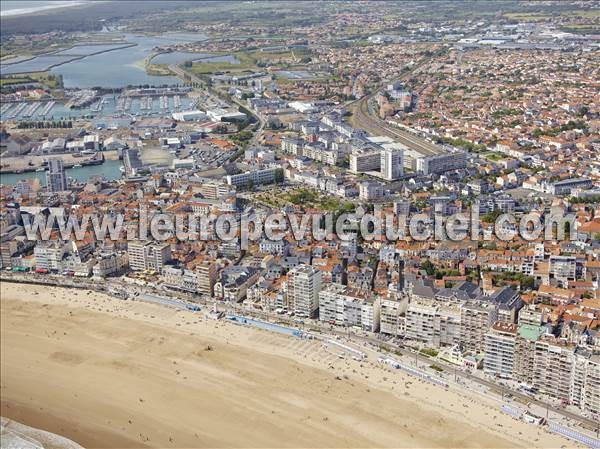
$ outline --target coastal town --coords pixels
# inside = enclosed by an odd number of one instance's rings
[[[230,3],[210,20],[182,1],[193,20],[178,19],[177,7],[163,17],[149,9],[145,16],[102,21],[102,29],[57,31],[45,22],[41,33],[10,31],[3,34],[0,87],[0,280],[12,301],[20,289],[54,289],[61,305],[71,301],[59,289],[100,297],[123,315],[134,315],[132,304],[177,310],[219,326],[262,329],[279,337],[328,348],[325,355],[360,372],[369,361],[387,376],[394,372],[432,388],[492,400],[505,418],[537,428],[569,445],[600,447],[600,11],[593,2],[548,2],[548,13],[537,2],[518,2],[495,16],[478,10],[499,7],[493,2],[478,5],[469,16],[456,13],[441,1],[439,12],[424,12],[418,3],[406,5],[414,14],[403,15],[397,4],[361,2],[325,6],[320,18],[312,17],[308,2],[298,4],[306,20],[296,18],[291,2],[274,5]],[[391,222],[375,219],[379,214],[410,223],[409,232],[397,234]],[[100,3],[65,10],[105,13]],[[306,218],[311,232],[295,232]],[[368,216],[379,228],[362,227]],[[276,235],[276,221],[288,225]],[[201,221],[196,235],[190,219]],[[274,13],[257,20],[258,11]],[[182,20],[176,33],[169,25]],[[172,223],[158,230],[160,220]]]

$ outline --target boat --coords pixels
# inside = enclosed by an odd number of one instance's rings
[[[72,166],[74,167],[72,168],[79,168],[83,166],[80,164],[76,164]]]
[[[40,168],[36,169],[36,172],[41,172],[45,171],[44,168]]]

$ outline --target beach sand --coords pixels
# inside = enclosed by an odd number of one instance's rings
[[[146,447],[177,448],[216,447],[258,448],[306,447],[561,447],[569,442],[501,413],[498,405],[464,392],[440,388],[379,366],[375,361],[359,361],[338,358],[317,341],[308,341],[207,319],[205,315],[141,302],[123,301],[93,292],[1,282],[1,415],[69,438],[85,447],[129,448]]]

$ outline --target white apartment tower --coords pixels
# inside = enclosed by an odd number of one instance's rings
[[[571,378],[575,361],[574,348],[562,341],[551,338],[543,337],[535,343],[534,364],[533,384],[541,392],[560,399],[569,399],[571,391]]]
[[[313,317],[319,307],[319,293],[321,289],[321,272],[311,266],[305,265],[300,265],[290,270],[288,274],[287,290],[288,298],[288,308],[298,316],[303,317]]]
[[[486,374],[493,375],[503,378],[512,378],[514,370],[516,340],[517,332],[517,325],[498,322],[494,324],[489,332],[485,334],[485,346],[484,371]]]
[[[381,156],[380,168],[382,177],[387,180],[392,181],[400,178],[403,174],[403,150],[395,147],[389,147],[382,149],[380,158]]]

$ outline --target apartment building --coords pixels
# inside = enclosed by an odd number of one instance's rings
[[[231,186],[220,182],[214,182],[205,182],[192,184],[192,191],[195,193],[200,193],[203,198],[215,200],[220,199],[233,193],[235,193],[235,189]]]
[[[406,199],[399,199],[394,202],[394,213],[397,215],[409,216],[410,210],[411,205],[410,200]]]
[[[373,149],[367,150],[354,150],[349,156],[349,168],[351,172],[360,173],[371,171],[379,171],[381,166],[381,155],[380,151]]]
[[[127,250],[130,268],[135,271],[150,270],[161,272],[166,262],[168,262],[171,258],[171,246],[167,243],[137,241],[135,242],[129,242]]]
[[[534,362],[533,385],[541,392],[559,399],[569,400],[571,389],[571,378],[574,366],[574,347],[566,344],[550,336],[544,336],[535,343]]]
[[[128,266],[128,254],[125,252],[102,251],[96,256],[95,264],[92,268],[92,274],[96,277],[104,278],[120,272]]]
[[[576,280],[577,276],[577,258],[574,256],[567,256],[553,255],[548,259],[549,269],[549,277],[550,281],[554,280],[558,285],[565,286],[570,281]]]
[[[500,322],[496,322],[492,327],[489,332],[485,334],[485,342],[484,373],[486,374],[508,379],[513,377],[515,354],[517,330],[517,325]]]
[[[258,170],[255,170],[243,173],[232,175],[227,175],[225,178],[228,185],[232,185],[238,187],[245,187],[251,184],[257,185],[264,184],[269,184],[275,182],[279,168],[275,167]]]
[[[0,243],[0,269],[10,268],[12,265],[12,256],[17,253],[19,244],[14,240],[10,240],[8,241],[4,241]]]
[[[213,290],[216,280],[216,273],[215,264],[209,261],[205,261],[193,270],[174,267],[165,267],[162,274],[163,284],[169,288],[194,294],[203,294],[213,297]]]
[[[319,308],[319,293],[321,290],[321,272],[313,267],[308,265],[299,265],[288,272],[287,292],[288,296],[288,308],[298,316],[313,318]]]
[[[520,309],[518,315],[518,325],[525,325],[540,326],[543,321],[543,314],[541,310],[538,310],[534,304],[531,304],[527,306]]]
[[[338,161],[341,153],[337,150],[332,148],[328,148],[325,144],[319,141],[311,143],[305,145],[302,151],[303,155],[304,156],[319,162],[330,165],[336,165]]]
[[[546,333],[546,329],[542,326],[531,324],[520,324],[518,328],[515,344],[515,354],[513,370],[513,378],[519,382],[523,382],[529,385],[533,385],[534,374],[535,350],[535,343]]]
[[[405,338],[416,341],[422,342],[429,346],[434,346],[434,324],[438,311],[438,306],[431,301],[421,300],[419,301],[412,301],[408,306],[406,314]]]
[[[297,137],[288,136],[284,136],[281,140],[281,148],[283,152],[298,156],[303,156],[303,150],[305,142],[303,138]]]
[[[60,241],[38,241],[34,249],[35,267],[39,270],[58,271],[62,269],[62,261],[66,253],[66,244]]]
[[[413,298],[407,308],[406,315],[405,334],[405,338],[423,343],[428,346],[438,348],[442,346],[453,345],[459,343],[460,339],[460,321],[461,315],[459,306],[455,304],[441,302],[429,299],[421,298]]]
[[[582,189],[590,189],[593,185],[592,180],[587,178],[572,178],[574,179],[569,179],[558,181],[554,183],[547,186],[547,192],[553,195],[569,195],[571,191],[577,188]]]
[[[399,178],[403,175],[403,149],[399,148],[396,146],[389,146],[394,144],[384,144],[380,156],[380,164],[381,176],[385,179],[389,181],[395,180]]]
[[[460,338],[465,350],[481,354],[485,352],[485,336],[492,324],[498,321],[498,310],[494,304],[485,300],[477,300],[473,301],[468,301],[463,304],[460,309],[461,314],[460,329]]]
[[[383,198],[385,191],[384,187],[381,183],[369,181],[364,181],[359,184],[359,199],[368,201],[373,200],[377,200]]]
[[[380,333],[396,336],[404,334],[404,323],[401,324],[400,315],[403,307],[401,301],[393,299],[382,299],[380,307]]]
[[[522,306],[522,301],[519,292],[516,291],[509,287],[501,287],[495,291],[489,298],[489,301],[497,307],[498,313],[498,320],[508,324],[512,324],[517,322],[518,313]]]
[[[600,414],[600,353],[596,353],[591,355],[586,367],[586,374],[583,394],[582,409],[590,413]]]
[[[344,326],[356,326],[372,332],[376,331],[379,327],[379,301],[368,298],[364,291],[349,288],[339,284],[331,283],[319,292],[319,319],[324,322]]]
[[[459,169],[466,167],[466,155],[463,151],[447,152],[439,154],[434,154],[425,156],[414,150],[407,150],[408,157],[405,157],[405,167],[410,168],[424,175],[437,174]]]
[[[578,347],[575,352],[574,365],[571,382],[571,392],[570,403],[587,413],[600,414],[600,351],[594,351],[588,348]]]
[[[364,300],[361,306],[361,327],[365,330],[369,332],[379,332],[380,328],[380,297],[373,298],[371,297]]]

